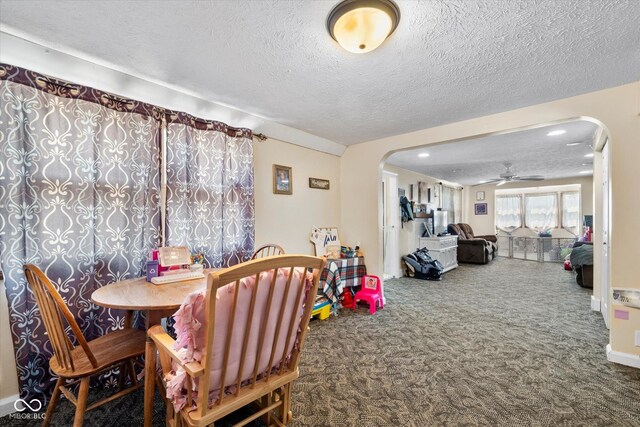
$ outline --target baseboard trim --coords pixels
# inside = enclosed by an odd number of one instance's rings
[[[591,299],[591,308],[593,311],[597,311],[600,312],[601,310],[601,306],[600,299],[596,299],[592,294]]]
[[[14,394],[16,395],[9,396],[0,400],[0,417],[3,417],[12,413],[16,412],[15,405],[14,407],[15,402],[19,399],[19,394]]]
[[[606,347],[607,359],[612,362],[636,368],[640,368],[640,355],[637,355],[613,351],[609,343]]]

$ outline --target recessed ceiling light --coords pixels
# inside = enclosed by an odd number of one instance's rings
[[[594,172],[591,170],[584,170],[579,172],[581,174],[590,174]]]
[[[580,142],[571,142],[573,143],[568,143],[565,145],[570,146],[577,146],[583,144]]]
[[[547,136],[556,136],[561,135],[566,133],[566,130],[558,129],[559,130],[555,130],[548,133]]]
[[[590,153],[588,154],[587,154],[583,157],[585,157],[589,158],[594,157],[594,153]]]
[[[428,153],[421,153],[417,155],[419,156],[417,157],[425,158],[430,156],[430,154]]]

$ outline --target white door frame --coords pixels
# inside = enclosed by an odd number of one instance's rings
[[[611,198],[610,167],[610,143],[606,139],[601,150],[602,162],[602,171],[602,201],[601,208],[602,212],[601,231],[602,245],[600,249],[601,256],[600,275],[600,288],[601,310],[607,328],[609,328],[610,318],[610,297],[611,293],[610,284],[610,236],[611,214]]]
[[[387,171],[383,171],[383,183],[384,187],[383,194],[383,254],[384,278],[402,277],[400,266],[399,231],[400,231],[400,210],[398,196],[398,175]]]

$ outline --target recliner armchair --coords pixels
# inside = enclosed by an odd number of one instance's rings
[[[457,260],[461,263],[469,263],[484,264],[488,263],[497,256],[497,237],[494,235],[489,235],[475,236],[472,229],[468,224],[462,223],[456,224],[449,224],[447,228],[449,233],[458,236]]]

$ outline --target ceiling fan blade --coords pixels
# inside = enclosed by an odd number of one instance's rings
[[[508,180],[503,180],[499,182],[496,185],[496,186],[500,186],[504,185],[507,181]]]
[[[471,187],[473,187],[477,186],[493,184],[493,183],[498,182],[502,180],[502,178],[497,178],[499,179],[495,179],[487,180],[484,182],[472,185]]]
[[[518,180],[523,181],[537,181],[544,180],[544,177],[540,176],[527,176],[523,177],[519,177]]]

